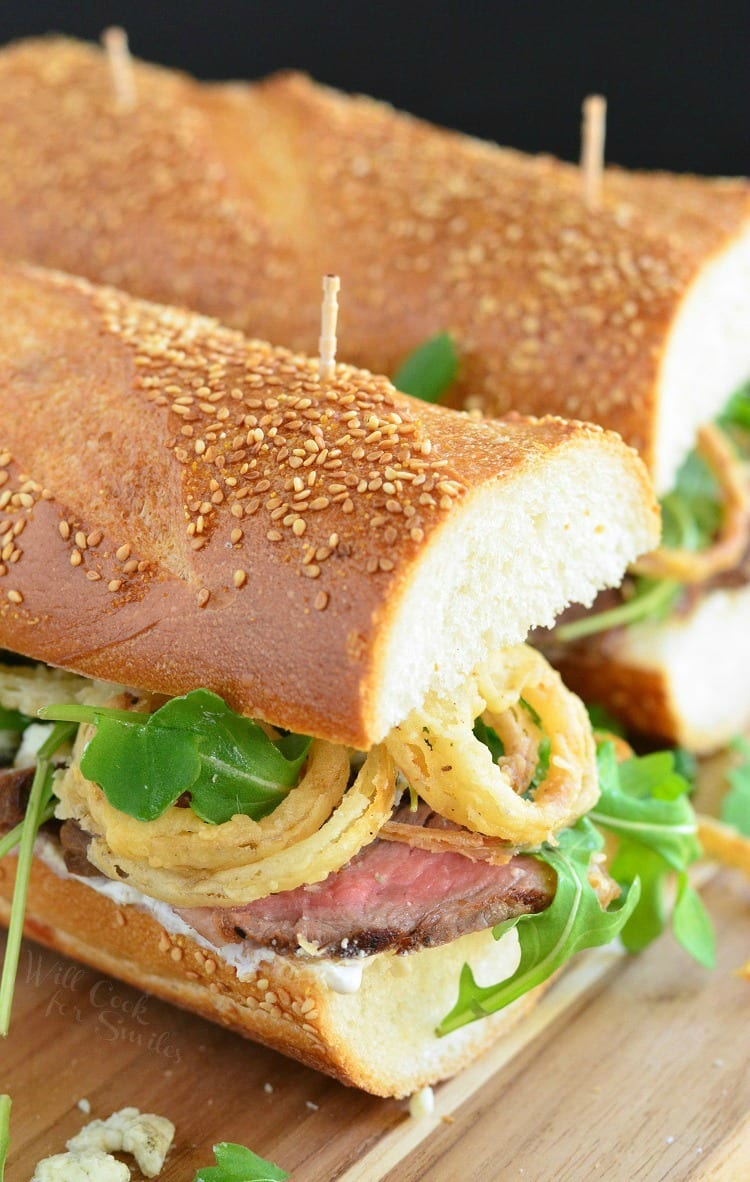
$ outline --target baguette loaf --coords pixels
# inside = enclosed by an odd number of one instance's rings
[[[485,423],[401,396],[387,380],[340,364],[332,381],[320,382],[316,362],[244,337],[200,316],[150,305],[64,276],[5,265],[0,268],[0,413],[3,423],[0,477],[0,646],[96,678],[172,695],[203,685],[221,694],[233,707],[283,726],[367,749],[421,703],[430,688],[448,696],[487,653],[523,638],[531,625],[548,625],[569,601],[589,602],[601,585],[617,583],[627,563],[655,544],[658,513],[641,462],[617,437],[593,427],[553,420]]]
[[[342,325],[348,359],[387,374],[414,347],[439,329],[454,332],[461,352],[461,373],[453,397],[493,415],[513,410],[594,420],[621,433],[645,457],[660,492],[667,491],[701,424],[713,418],[750,369],[750,201],[746,182],[606,171],[602,209],[584,208],[578,169],[550,158],[525,156],[434,128],[365,98],[349,98],[287,73],[255,85],[202,85],[174,72],[136,64],[137,105],[126,112],[118,108],[104,53],[81,43],[54,38],[19,43],[0,54],[0,252],[109,282],[145,297],[187,304],[254,334],[312,351],[317,342],[317,299],[321,273],[339,272],[346,296]]]

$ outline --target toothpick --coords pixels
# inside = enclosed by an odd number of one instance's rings
[[[340,289],[340,280],[338,276],[329,274],[323,277],[322,285],[323,293],[321,316],[321,334],[319,340],[319,377],[321,381],[330,380],[334,373],[337,342],[336,331],[338,308],[337,294]]]
[[[597,210],[601,204],[606,126],[606,99],[600,95],[590,95],[583,101],[583,111],[581,157],[580,163],[581,169],[583,198],[586,205],[590,210]]]
[[[101,40],[107,54],[116,101],[119,108],[123,111],[130,111],[135,107],[137,97],[132,59],[129,49],[127,35],[124,29],[114,26],[103,31]]]

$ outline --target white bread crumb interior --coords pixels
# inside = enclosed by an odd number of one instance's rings
[[[750,377],[750,232],[749,228],[701,269],[695,281],[687,290],[669,335],[662,362],[658,401],[659,413],[656,435],[656,452],[653,477],[657,493],[662,496],[673,487],[678,469],[694,445],[698,428],[717,416],[736,389]]]
[[[424,552],[401,599],[383,647],[376,731],[381,739],[433,693],[449,699],[480,661],[500,648],[523,641],[532,627],[550,627],[559,613],[571,603],[591,604],[599,589],[619,584],[629,563],[658,543],[657,521],[644,513],[642,490],[635,471],[624,466],[620,454],[601,448],[601,440],[588,439],[544,457],[537,469],[529,465],[511,479],[478,489]]]
[[[709,752],[722,746],[750,725],[750,585],[738,589],[713,591],[703,597],[694,609],[686,615],[673,615],[666,621],[648,621],[633,625],[617,634],[608,646],[608,655],[626,665],[659,671],[666,685],[671,711],[676,721],[676,742],[697,753]]]

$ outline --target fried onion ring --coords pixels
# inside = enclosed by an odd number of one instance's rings
[[[750,487],[744,467],[722,430],[714,424],[705,424],[698,433],[696,450],[708,466],[719,484],[723,500],[722,522],[715,541],[708,547],[699,551],[661,547],[638,560],[630,569],[637,574],[660,579],[674,579],[684,583],[698,583],[724,571],[734,569],[742,559],[750,543]]]
[[[599,797],[595,745],[586,711],[579,699],[565,688],[559,676],[536,650],[523,645],[509,648],[478,668],[458,700],[448,703],[431,696],[422,710],[416,711],[384,740],[397,766],[411,784],[436,812],[471,830],[527,846],[547,841],[590,809]],[[529,800],[519,794],[527,788],[537,761],[531,762],[528,745],[529,727],[535,731],[537,748],[543,732],[550,741],[548,772]],[[472,735],[474,720],[480,715],[509,745],[496,765],[487,747]],[[540,730],[521,698],[540,719]]]
[[[73,818],[93,837],[88,850],[89,861],[108,877],[134,887],[149,896],[179,907],[234,906],[302,885],[319,882],[350,860],[363,846],[371,841],[390,816],[396,798],[396,772],[392,759],[382,746],[371,750],[353,784],[347,789],[350,767],[347,749],[318,740],[312,743],[304,777],[274,812],[258,823],[241,814],[218,826],[187,815],[191,810],[174,808],[154,822],[138,822],[113,809],[97,786],[82,778],[76,762],[55,787],[62,800],[56,815]]]
[[[312,744],[303,775],[297,785],[271,813],[258,821],[240,813],[218,826],[206,822],[189,808],[171,807],[155,820],[145,823],[111,806],[102,789],[83,778],[78,761],[95,728],[84,726],[79,729],[72,765],[56,789],[64,807],[57,812],[58,817],[89,818],[82,823],[89,831],[102,836],[114,856],[146,861],[151,867],[167,869],[189,866],[209,872],[253,862],[283,850],[317,831],[343,797],[351,770],[346,748],[321,741]]]

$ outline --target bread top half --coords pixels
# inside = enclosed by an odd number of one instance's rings
[[[641,453],[664,492],[701,424],[714,416],[736,380],[750,373],[750,348],[741,338],[728,347],[724,325],[743,285],[750,306],[750,204],[747,183],[607,170],[601,209],[585,208],[578,169],[551,158],[527,156],[429,126],[370,99],[342,95],[290,73],[256,84],[204,85],[178,73],[135,63],[136,104],[127,111],[118,106],[104,51],[73,41],[51,38],[18,43],[0,53],[0,253],[107,282],[146,298],[189,305],[256,336],[310,352],[317,348],[319,276],[332,271],[342,276],[341,332],[348,361],[390,374],[407,353],[437,331],[451,330],[459,345],[462,369],[451,399],[489,413],[556,414],[595,421],[618,432]],[[698,279],[718,259],[719,270],[676,340],[672,332]],[[742,242],[742,260],[726,277],[722,261]]]
[[[656,543],[658,515],[644,466],[614,434],[554,419],[490,423],[404,397],[384,378],[341,364],[330,381],[320,381],[317,361],[252,339],[196,314],[151,304],[56,273],[2,263],[0,270],[0,646],[93,677],[173,695],[203,685],[223,695],[235,708],[285,727],[366,748],[420,704],[430,687],[448,694],[493,648],[522,639],[531,625],[548,624],[570,600],[590,601],[601,586],[618,582],[628,562]]]

